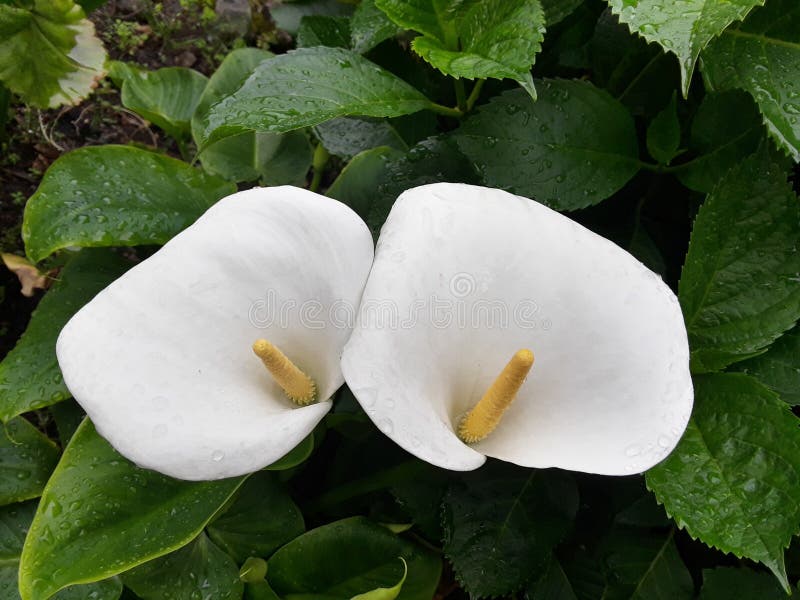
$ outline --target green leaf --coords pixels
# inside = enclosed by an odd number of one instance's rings
[[[352,596],[381,587],[392,587],[403,575],[403,564],[397,558],[403,558],[407,564],[407,577],[397,600],[431,600],[437,586],[441,570],[441,561],[432,553],[407,541],[363,517],[354,517],[325,525],[300,536],[276,552],[268,562],[267,581],[280,596],[298,600],[349,600]]]
[[[678,3],[671,0],[607,0],[613,11],[635,33],[639,34],[649,42],[655,42],[678,57],[681,70],[683,96],[687,96],[696,61],[702,50],[732,22],[742,19],[756,6],[764,4],[764,0],[688,0]]]
[[[408,147],[392,126],[384,120],[372,120],[368,119],[343,117],[319,124],[313,130],[325,148],[330,153],[348,160],[361,152],[380,146],[386,146],[407,152]]]
[[[302,18],[297,32],[296,41],[298,48],[319,46],[343,48],[349,48],[351,39],[350,22],[348,18],[322,15],[309,15]]]
[[[123,590],[123,585],[118,577],[111,578],[83,585],[75,585],[64,589],[52,596],[52,600],[118,600],[122,594]]]
[[[4,429],[0,435],[0,505],[10,504],[38,497],[41,493],[58,460],[60,454],[57,446],[25,419],[19,417],[6,423]]]
[[[0,563],[5,563],[11,561],[17,561],[22,551],[24,541],[35,513],[37,505],[36,500],[23,503],[0,507]]]
[[[30,10],[0,4],[0,79],[15,93],[20,95],[25,103],[42,108],[53,108],[63,104],[75,104],[88,95],[104,75],[103,67],[106,57],[102,43],[95,35],[94,25],[86,18],[81,7],[70,0],[34,0]]]
[[[677,154],[681,139],[681,130],[677,112],[676,97],[673,93],[671,101],[653,120],[650,124],[647,131],[647,145],[650,155],[661,164],[668,165]]]
[[[541,0],[541,4],[545,14],[546,25],[549,27],[556,25],[568,16],[583,3],[583,0]]]
[[[761,562],[771,569],[788,591],[783,552],[800,528],[800,432],[797,419],[786,404],[753,378],[742,374],[714,374],[695,378],[695,402],[693,415],[679,445],[667,459],[646,473],[647,483],[672,518],[692,536],[713,547]]]
[[[261,63],[238,91],[215,104],[201,121],[203,145],[246,130],[280,133],[314,125],[341,116],[355,115],[379,117],[401,116],[432,107],[432,103],[419,92],[387,71],[348,50],[320,47],[295,50]]]
[[[678,553],[672,533],[665,535],[655,534],[646,530],[621,527],[614,530],[604,542],[601,551],[607,570],[608,591],[606,597],[630,598],[632,600],[649,600],[653,598],[668,598],[672,600],[691,600],[694,596],[694,587],[691,576]]]
[[[28,411],[58,403],[71,396],[63,382],[55,352],[56,340],[61,329],[73,314],[125,271],[129,264],[118,255],[110,251],[89,249],[81,252],[69,261],[60,273],[54,285],[44,296],[33,314],[26,330],[15,347],[0,364],[0,420],[7,422],[14,417]]]
[[[763,137],[764,129],[757,107],[749,95],[740,91],[730,91],[719,93],[711,93],[705,96],[692,121],[689,149],[695,155],[694,159],[680,166],[677,175],[682,183],[693,190],[710,193],[728,171],[758,149],[759,144]]]
[[[289,2],[284,2],[270,6],[269,13],[277,28],[285,31],[292,35],[296,34],[300,26],[301,20],[304,16],[311,15],[342,16],[347,16],[352,13],[353,9],[352,5],[336,0],[293,0]]]
[[[555,557],[551,557],[546,569],[539,579],[529,586],[528,591],[528,597],[534,600],[578,600],[572,586],[558,561]]]
[[[531,96],[536,97],[530,71],[544,36],[544,13],[539,0],[486,0],[479,2],[468,2],[432,0],[375,0],[376,5],[396,24],[422,33],[412,41],[412,48],[429,63],[447,75],[459,78],[510,78],[518,81]]]
[[[208,175],[179,160],[133,147],[113,145],[81,148],[61,156],[47,171],[35,194],[29,199],[25,209],[22,232],[27,254],[32,261],[39,261],[57,250],[70,246],[132,246],[144,244],[162,244],[189,225],[220,198],[236,191],[235,186],[219,178]]]
[[[298,130],[285,135],[249,131],[220,140],[208,147],[198,156],[206,172],[237,182],[260,180],[265,185],[302,185],[311,163],[312,149],[306,135]],[[260,63],[272,57],[272,53],[255,48],[243,48],[232,51],[209,80],[192,118],[191,124],[194,137],[199,146],[202,133],[201,122],[213,104],[234,93],[252,73]]]
[[[193,542],[176,551],[143,564],[123,574],[122,578],[125,585],[129,588],[142,600],[172,600],[178,598],[206,598],[216,600],[238,600],[242,598],[244,586],[239,577],[239,570],[233,559],[211,542],[202,532]]]
[[[302,514],[287,492],[286,487],[268,472],[261,472],[253,475],[244,483],[233,503],[209,525],[207,530],[210,538],[239,564],[243,563],[248,557],[257,557],[268,558],[276,549],[300,535],[306,530]]]
[[[22,553],[20,576],[20,591],[24,600],[42,600],[70,584],[96,581],[119,573],[184,546],[198,534],[241,484],[242,478],[197,483],[176,480],[135,466],[120,455],[99,435],[87,418],[75,434],[45,489]]]
[[[800,94],[796,88],[800,75],[800,7],[795,0],[770,0],[765,7],[754,10],[744,23],[727,29],[703,54],[703,73],[709,88],[718,90],[741,88],[751,93],[757,102],[769,132],[779,145],[793,157],[795,161],[800,161]]]
[[[767,573],[744,568],[728,567],[717,567],[716,569],[703,569],[703,585],[697,600],[729,600],[733,598],[751,598],[761,600],[785,600],[787,596],[775,579]]]
[[[487,186],[499,188],[530,197],[559,210],[574,210],[598,203],[623,187],[638,171],[638,146],[633,120],[625,108],[606,93],[585,81],[545,80],[538,83],[539,99],[534,104],[520,91],[507,92],[493,99],[469,118],[454,134],[461,150],[473,163]]]
[[[140,68],[132,64],[115,61],[111,63],[111,77],[121,85],[121,101],[124,106],[164,130],[167,134],[176,139],[188,138],[190,131],[190,122],[208,80],[204,75],[192,69],[181,67],[168,67],[152,71]]]
[[[793,406],[800,405],[800,327],[796,327],[785,333],[774,342],[765,353],[753,358],[736,364],[734,368],[754,377],[780,396],[782,400]]]
[[[264,468],[264,470],[271,471],[281,471],[291,469],[303,463],[310,457],[314,450],[315,444],[314,434],[313,431],[296,446],[281,458]]]
[[[401,30],[376,5],[374,0],[362,0],[355,10],[350,23],[351,35],[351,46],[354,51],[364,54],[376,46],[381,42],[398,34]]]
[[[688,332],[694,372],[707,372],[721,369],[729,364],[759,354],[774,340],[793,325],[800,315],[800,255],[793,249],[800,234],[800,207],[783,170],[773,164],[766,153],[760,152],[747,159],[725,177],[709,196],[696,217],[679,287],[679,296]]]
[[[524,587],[545,570],[553,549],[571,529],[578,506],[577,487],[569,474],[558,471],[521,469],[502,463],[490,463],[474,473],[465,474],[460,482],[451,486],[444,500],[442,521],[445,529],[444,552],[453,565],[458,580],[471,596],[479,597],[507,595]]]

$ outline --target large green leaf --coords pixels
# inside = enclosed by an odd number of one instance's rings
[[[380,117],[398,116],[412,113],[431,107],[431,102],[419,92],[395,76],[351,51],[337,48],[314,47],[295,50],[261,63],[238,91],[215,104],[201,121],[201,141],[203,145],[246,130],[281,133],[317,124],[335,117],[353,115]]]
[[[355,517],[328,524],[308,532],[281,548],[268,562],[267,581],[281,597],[287,596],[295,600],[348,600],[353,596],[379,588],[395,586],[403,574],[403,563],[397,558],[402,557],[407,563],[408,573],[397,600],[429,600],[433,597],[441,571],[441,561],[433,553],[399,537],[385,528],[362,517]]]
[[[37,507],[37,501],[33,501],[0,507],[0,563],[17,561],[22,551],[24,541]]]
[[[679,3],[672,0],[606,0],[612,9],[630,29],[650,42],[655,42],[678,57],[681,69],[683,93],[687,95],[696,61],[701,52],[711,40],[733,22],[744,18],[753,7],[764,4],[764,0],[685,0]]]
[[[6,505],[37,497],[41,494],[48,479],[59,458],[59,451],[55,444],[42,434],[25,419],[19,417],[6,423],[4,429],[0,434],[0,505]]]
[[[698,600],[730,600],[734,598],[766,600],[785,600],[787,596],[775,579],[765,572],[757,572],[748,568],[725,567],[720,567],[713,569],[703,569],[703,585]]]
[[[458,579],[472,597],[503,596],[519,590],[541,574],[546,568],[553,549],[566,535],[571,528],[578,506],[577,487],[569,475],[559,471],[521,469],[505,464],[492,463],[473,473],[468,474],[450,488],[443,504],[444,552],[453,565]]]
[[[567,17],[583,3],[583,0],[540,0],[546,17],[546,23],[548,27],[552,27]]]
[[[247,131],[216,142],[203,150],[199,157],[205,171],[236,182],[260,180],[264,185],[303,184],[312,160],[312,149],[306,135],[300,131],[291,132],[286,135]],[[201,122],[213,104],[234,93],[246,80],[260,63],[272,57],[272,53],[256,48],[242,48],[231,51],[208,81],[192,118],[191,124],[194,137],[199,145],[202,132]]]
[[[343,48],[349,48],[351,40],[350,21],[347,17],[341,17],[322,15],[310,15],[302,17],[296,37],[296,44],[298,48],[320,46]]]
[[[111,76],[121,87],[121,101],[124,106],[162,129],[172,137],[177,139],[188,138],[190,131],[190,121],[208,81],[204,75],[192,69],[181,67],[168,67],[152,71],[140,68],[134,65],[114,61],[111,65]]]
[[[202,598],[212,600],[238,600],[242,598],[244,586],[239,577],[239,570],[233,559],[211,542],[202,532],[193,542],[171,553],[143,564],[123,574],[123,582],[142,600],[164,600]]]
[[[736,369],[751,375],[778,394],[786,402],[795,406],[800,405],[800,326],[785,333],[773,343],[765,353],[735,365]]]
[[[357,52],[366,53],[381,42],[396,35],[401,30],[376,5],[374,0],[362,0],[357,7],[352,17],[350,26],[351,32],[351,48]]]
[[[219,178],[208,175],[176,159],[128,146],[97,146],[78,149],[62,156],[49,168],[35,194],[29,199],[25,209],[22,232],[27,254],[35,262],[60,249],[70,246],[129,246],[145,244],[163,244],[195,220],[218,199],[236,191],[235,186]]]
[[[199,483],[176,480],[135,466],[121,456],[99,435],[87,418],[75,434],[45,489],[22,553],[20,575],[20,591],[24,600],[42,600],[70,584],[96,581],[117,574],[183,546],[195,537],[242,483],[241,478]]]
[[[791,154],[795,161],[800,161],[800,93],[797,88],[800,77],[800,5],[794,0],[769,0],[765,7],[754,10],[742,24],[727,29],[703,54],[703,73],[709,86],[713,89],[743,88],[754,96],[770,133],[782,148]]]
[[[485,185],[504,189],[530,197],[559,210],[573,210],[598,203],[620,189],[638,170],[638,146],[633,120],[625,108],[605,92],[587,82],[559,80],[546,80],[536,83],[540,98],[534,103],[518,90],[505,93],[493,99],[465,122],[454,134],[460,148],[478,170]]]
[[[646,473],[647,483],[673,519],[692,536],[713,547],[761,562],[770,568],[788,591],[783,552],[800,528],[800,427],[789,407],[768,389],[749,376],[741,374],[714,374],[696,377],[694,413],[679,445],[667,459]]]
[[[535,98],[535,93],[530,71],[544,36],[544,12],[539,0],[486,0],[479,2],[462,2],[458,0],[375,0],[376,5],[400,26],[422,33],[412,41],[412,48],[428,62],[445,74],[460,78],[510,78],[516,80]]]
[[[102,44],[96,36],[92,22],[85,18],[83,10],[71,0],[34,0],[31,10],[0,4],[0,80],[28,104],[44,108],[50,108],[65,104],[75,104],[89,94],[104,74],[103,67],[106,57]]]
[[[0,364],[0,420],[5,422],[22,413],[54,404],[71,396],[64,384],[55,354],[56,340],[61,329],[74,313],[105,287],[125,271],[128,263],[115,253],[104,249],[87,249],[75,256],[62,270],[53,286],[42,299],[32,316],[27,329],[15,347]]]
[[[756,106],[749,94],[739,91],[729,91],[720,93],[711,93],[705,96],[692,121],[689,150],[695,155],[693,159],[680,166],[677,175],[681,182],[689,188],[707,193],[711,192],[728,171],[758,149],[759,144],[764,135],[764,128]]]
[[[772,163],[766,152],[759,152],[742,163],[725,177],[709,196],[697,215],[679,287],[679,296],[689,336],[693,371],[700,372],[719,370],[729,364],[758,354],[787,329],[791,328],[800,316],[800,254],[793,249],[800,235],[800,205],[782,169]]]
[[[272,473],[262,472],[254,475],[244,484],[234,502],[208,526],[208,534],[213,541],[240,564],[250,557],[268,558],[276,549],[300,535],[306,530],[302,514],[289,495],[284,485]]]

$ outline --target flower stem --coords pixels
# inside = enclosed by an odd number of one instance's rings
[[[478,79],[474,85],[469,96],[466,101],[466,112],[470,112],[478,99],[480,95],[483,86],[486,80],[484,79]]]
[[[464,82],[463,79],[454,79],[454,84],[457,103],[458,110],[464,113],[467,111],[467,102]]]
[[[321,143],[318,143],[313,156],[312,167],[313,171],[312,180],[309,188],[311,192],[316,192],[319,188],[324,170],[330,155]]]
[[[449,117],[460,118],[463,116],[463,112],[457,108],[453,108],[445,106],[432,102],[428,105],[428,109],[438,114]]]

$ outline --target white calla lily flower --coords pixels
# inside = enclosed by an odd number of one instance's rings
[[[365,223],[346,205],[300,188],[279,187],[248,190],[222,199],[191,226],[99,294],[69,321],[58,338],[57,355],[67,386],[101,433],[124,456],[144,467],[186,480],[208,480],[250,473],[279,459],[307,436],[330,408],[329,398],[343,382],[339,357],[352,328],[330,321],[339,302],[357,307],[373,258],[373,242]],[[280,302],[276,314],[258,316],[266,308],[273,311]],[[287,397],[296,391],[298,407]],[[314,396],[321,401],[304,406]]]
[[[555,467],[607,475],[624,475],[643,471],[659,462],[674,448],[687,424],[693,403],[687,335],[677,297],[659,277],[618,246],[543,205],[503,191],[458,184],[433,184],[406,191],[396,202],[382,230],[373,266],[363,295],[358,322],[341,358],[345,380],[376,425],[405,450],[435,465],[457,471],[478,468],[488,456],[529,467]]]

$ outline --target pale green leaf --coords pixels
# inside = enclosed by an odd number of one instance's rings
[[[754,10],[743,23],[729,28],[707,48],[702,57],[703,73],[708,85],[713,89],[741,88],[752,94],[758,105],[770,134],[785,151],[791,154],[795,161],[800,161],[800,90],[797,85],[800,80],[800,5],[794,0],[769,0],[765,7]]]
[[[82,8],[71,0],[35,0],[30,10],[0,4],[0,80],[28,104],[43,108],[52,108],[64,104],[75,104],[88,95],[104,74],[105,51],[101,42],[95,35],[94,25],[86,18]]]
[[[800,529],[800,427],[789,407],[768,389],[749,376],[741,374],[715,374],[695,378],[696,396],[693,415],[679,445],[667,459],[647,472],[647,483],[672,518],[693,537],[719,550],[761,562],[771,569],[788,591],[783,552]]]
[[[755,7],[763,4],[765,0],[684,0],[680,2],[673,0],[606,0],[612,9],[629,28],[649,41],[658,43],[667,51],[677,55],[681,70],[683,94],[687,96],[695,65],[701,51],[730,24],[745,17]]]

